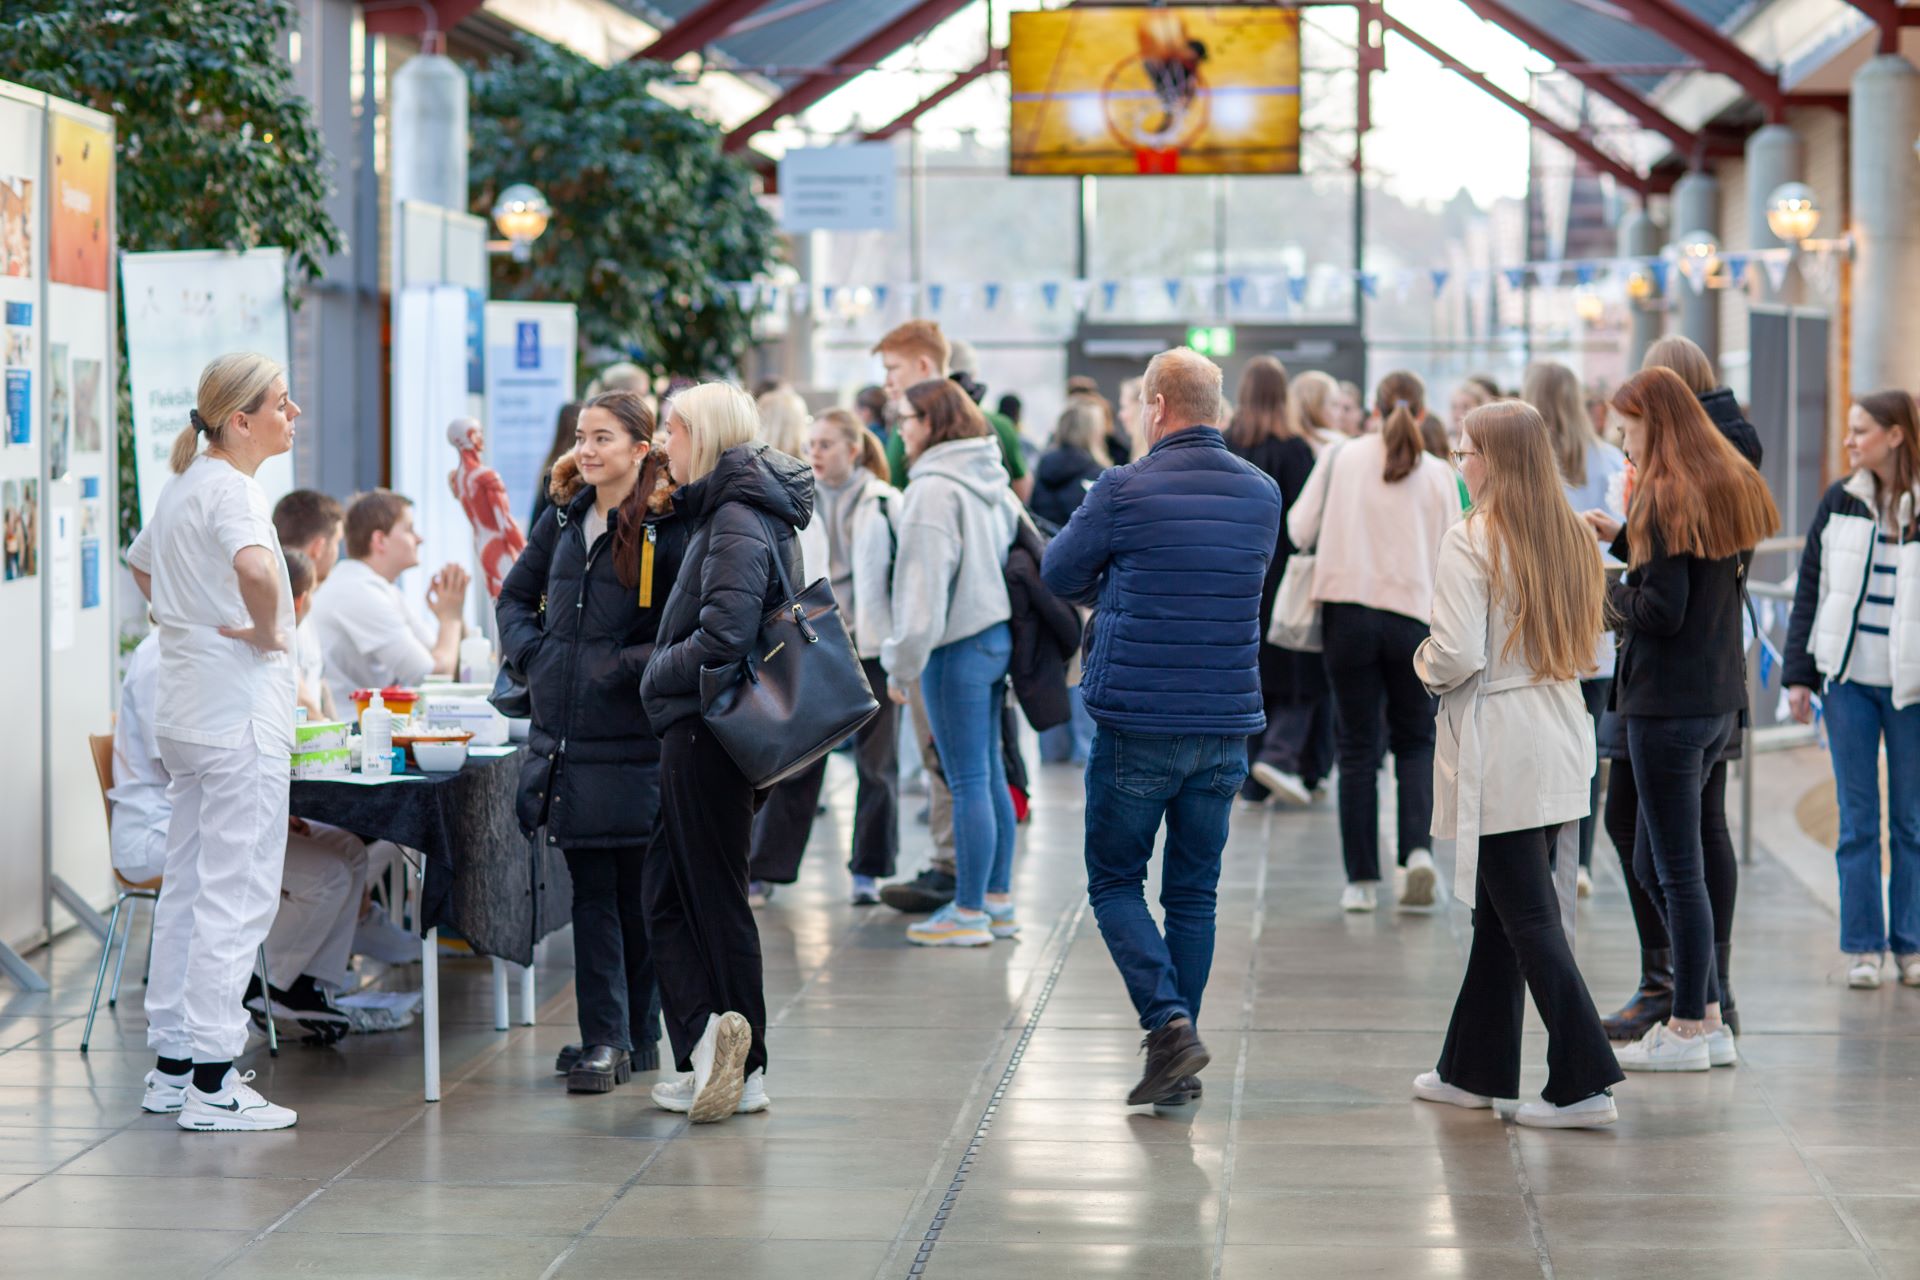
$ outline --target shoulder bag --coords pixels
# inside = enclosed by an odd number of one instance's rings
[[[763,617],[756,640],[744,660],[718,667],[704,666],[700,673],[700,698],[704,722],[756,790],[770,787],[812,765],[880,711],[826,577],[796,595],[774,534],[762,514],[761,521],[783,602]]]
[[[1296,550],[1289,558],[1277,590],[1265,642],[1280,648],[1299,652],[1316,653],[1322,651],[1322,612],[1320,604],[1313,599],[1313,592],[1318,536],[1313,546]],[[1330,494],[1333,467],[1343,445],[1344,441],[1334,444],[1323,463],[1328,468],[1327,485]],[[1324,496],[1322,522],[1324,527]]]

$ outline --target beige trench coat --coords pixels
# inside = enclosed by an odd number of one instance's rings
[[[1510,612],[1490,601],[1485,521],[1470,518],[1447,531],[1441,546],[1430,635],[1413,658],[1417,675],[1439,699],[1435,755],[1434,838],[1457,840],[1454,896],[1474,906],[1479,836],[1572,822],[1590,814],[1590,784],[1596,766],[1595,733],[1575,680],[1542,683],[1527,664],[1524,648],[1517,645],[1510,657],[1503,653],[1514,624]]]

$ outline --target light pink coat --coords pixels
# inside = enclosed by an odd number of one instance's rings
[[[1463,516],[1455,471],[1438,459],[1425,453],[1409,476],[1389,485],[1384,478],[1386,450],[1381,435],[1370,434],[1336,445],[1321,456],[1287,518],[1290,538],[1296,548],[1316,550],[1313,601],[1357,604],[1430,622],[1441,539]]]

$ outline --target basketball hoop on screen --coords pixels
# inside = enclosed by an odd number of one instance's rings
[[[1162,175],[1177,174],[1180,170],[1180,150],[1176,147],[1163,149],[1135,148],[1136,172],[1143,175]]]

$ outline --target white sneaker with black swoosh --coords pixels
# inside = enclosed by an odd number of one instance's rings
[[[293,1127],[297,1121],[297,1113],[291,1109],[271,1104],[249,1085],[255,1072],[241,1074],[230,1068],[219,1091],[211,1094],[204,1093],[189,1084],[177,1122],[182,1129],[212,1132],[269,1131]]]
[[[170,1077],[153,1068],[146,1073],[142,1110],[154,1114],[176,1114],[182,1109],[185,1092],[191,1081],[191,1073]]]

